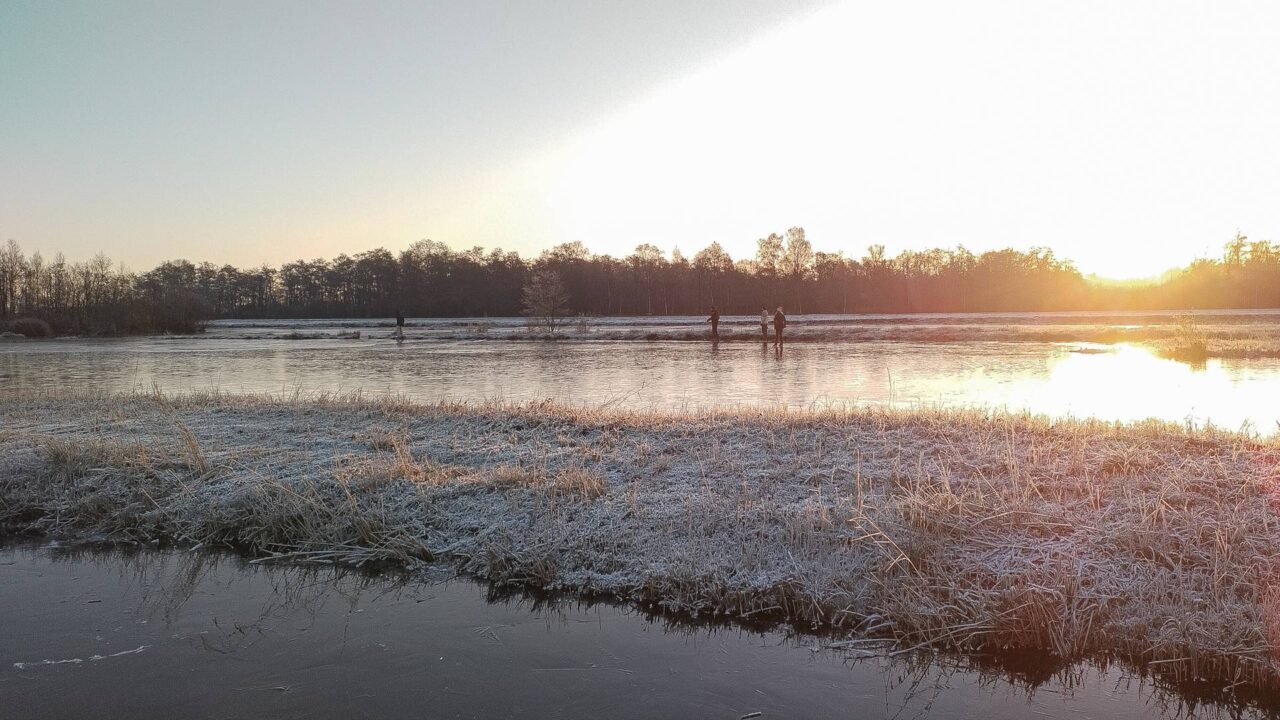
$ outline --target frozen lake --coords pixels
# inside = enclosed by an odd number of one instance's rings
[[[329,392],[398,393],[424,400],[539,400],[673,410],[729,405],[805,407],[825,403],[968,406],[1125,421],[1153,418],[1275,433],[1280,426],[1280,359],[1213,359],[1197,365],[1161,358],[1139,344],[989,340],[967,342],[848,340],[847,333],[950,332],[979,337],[1017,332],[1056,335],[1078,327],[1127,329],[1171,322],[1172,316],[1044,315],[803,317],[794,319],[787,332],[817,338],[787,345],[783,351],[741,338],[758,332],[753,318],[728,319],[721,332],[739,339],[718,343],[673,339],[707,331],[694,317],[596,321],[573,339],[552,342],[527,339],[523,320],[411,320],[407,341],[390,340],[388,323],[368,321],[221,321],[203,335],[189,338],[66,339],[0,342],[0,397],[33,390],[116,392],[157,387],[167,392],[216,389],[227,392]],[[1254,312],[1230,320],[1241,325],[1275,327],[1280,315]]]
[[[4,607],[5,631],[0,635],[0,700],[8,718],[306,717],[611,718],[836,718],[1042,718],[1254,717],[1262,713],[1197,701],[1193,689],[1162,686],[1111,663],[1065,667],[1033,658],[958,658],[930,654],[855,661],[844,651],[820,648],[821,639],[801,635],[677,621],[624,607],[495,595],[483,585],[464,580],[413,583],[334,570],[250,565],[232,556],[178,551],[96,550],[0,545],[0,607]]]

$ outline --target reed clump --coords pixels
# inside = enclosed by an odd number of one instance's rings
[[[1194,319],[1185,316],[1179,319],[1176,331],[1171,339],[1160,346],[1160,351],[1165,355],[1171,358],[1191,362],[1203,362],[1211,356],[1209,334]]]
[[[10,533],[234,545],[267,559],[358,564],[448,562],[479,576],[554,590],[599,593],[698,617],[768,619],[893,642],[896,648],[939,647],[964,651],[1030,650],[1070,658],[1122,657],[1164,677],[1275,688],[1280,669],[1280,440],[1153,422],[1125,425],[979,412],[830,407],[801,413],[746,409],[676,413],[562,408],[553,404],[422,404],[357,396],[247,397],[208,393],[170,398],[151,395],[116,398],[34,397],[0,402],[0,528]]]

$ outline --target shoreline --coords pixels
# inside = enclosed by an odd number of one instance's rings
[[[784,345],[856,345],[873,343],[958,345],[967,344],[1047,344],[1084,346],[1084,352],[1109,351],[1125,345],[1143,348],[1162,358],[1194,363],[1215,359],[1252,360],[1280,358],[1280,331],[1251,333],[1234,330],[1207,330],[1202,340],[1188,343],[1168,328],[1051,328],[1028,325],[1009,327],[975,326],[876,326],[812,328],[794,327],[784,336]],[[773,335],[764,340],[757,330],[724,329],[717,340],[711,338],[708,330],[675,329],[653,330],[624,329],[616,330],[601,327],[578,331],[558,331],[553,335],[508,329],[470,331],[449,329],[427,333],[408,331],[403,338],[406,343],[451,342],[574,343],[647,343],[662,342],[688,344],[774,345]],[[199,334],[84,336],[60,336],[48,338],[0,337],[0,345],[50,342],[99,341],[103,340],[308,342],[317,341],[383,341],[396,339],[390,330],[365,328],[356,330],[291,331],[231,334],[224,331]]]
[[[302,562],[417,564],[442,561],[488,581],[574,594],[601,595],[700,617],[735,619],[766,616],[799,626],[965,653],[1007,649],[1049,652],[1066,660],[1115,655],[1173,680],[1200,679],[1275,689],[1280,677],[1280,457],[1280,440],[1150,422],[1129,425],[964,411],[835,409],[798,413],[742,409],[681,414],[574,409],[548,404],[423,404],[336,397],[300,399],[207,395],[0,400],[0,530],[66,540],[103,539],[235,545],[263,557]]]
[[[482,589],[485,605],[516,603],[533,611],[571,612],[604,608],[660,626],[663,634],[713,638],[724,633],[779,637],[787,645],[808,650],[811,659],[827,654],[850,668],[868,663],[880,673],[902,673],[916,678],[925,673],[943,679],[958,675],[975,677],[979,682],[1006,685],[1030,700],[1045,687],[1059,684],[1072,698],[1108,690],[1109,684],[1086,687],[1081,680],[1088,673],[1105,674],[1117,669],[1125,679],[1137,681],[1141,694],[1160,706],[1195,708],[1187,717],[1269,717],[1280,709],[1280,698],[1262,689],[1199,681],[1177,682],[1124,659],[1105,655],[1069,660],[1034,651],[938,652],[928,648],[904,651],[890,639],[849,639],[834,633],[814,630],[760,616],[744,618],[696,617],[645,606],[614,595],[590,595],[495,583],[461,572],[450,564],[433,564],[409,570],[393,566],[355,568],[344,564],[274,562],[230,548],[151,543],[92,541],[60,542],[38,537],[0,538],[0,566],[5,552],[47,555],[54,563],[75,562],[88,558],[95,566],[121,560],[135,573],[147,572],[147,558],[177,561],[174,567],[162,566],[158,575],[148,575],[148,585],[154,585],[168,570],[183,589],[168,598],[176,598],[179,607],[201,577],[230,565],[239,573],[269,573],[298,578],[309,587],[339,586],[345,599],[369,589],[435,593],[435,588],[461,584]],[[284,580],[284,594],[288,597],[290,582]]]
[[[895,688],[906,690],[899,700],[929,707],[933,694],[957,681],[1001,690],[986,696],[994,711],[1011,697],[1030,704],[1043,695],[1089,706],[1112,700],[1121,687],[1130,710],[1158,707],[1177,717],[1270,718],[1280,706],[1275,696],[1202,683],[1172,683],[1121,660],[1105,658],[1066,662],[1034,652],[961,654],[928,651],[898,652],[888,642],[836,641],[797,628],[740,620],[700,619],[649,610],[615,598],[543,593],[487,583],[441,565],[411,573],[354,569],[338,565],[263,563],[224,549],[152,545],[62,543],[22,540],[0,544],[0,574],[13,565],[24,565],[35,605],[9,608],[17,622],[36,620],[43,630],[75,635],[72,623],[86,616],[67,606],[51,617],[37,609],[66,597],[49,586],[68,582],[67,566],[77,567],[71,581],[109,602],[127,597],[124,608],[149,607],[152,618],[163,608],[163,625],[147,623],[143,634],[103,649],[116,652],[146,645],[151,668],[158,662],[150,652],[164,649],[169,623],[207,618],[224,647],[235,650],[242,623],[269,622],[280,661],[303,667],[324,642],[324,629],[353,641],[388,628],[393,634],[428,617],[455,625],[457,645],[447,655],[470,654],[486,646],[505,654],[505,647],[473,644],[475,628],[495,628],[493,613],[501,613],[508,628],[518,628],[523,617],[577,617],[608,628],[613,638],[620,627],[640,633],[625,643],[631,650],[646,646],[654,629],[686,660],[686,642],[712,641],[722,650],[719,661],[763,668],[764,673],[808,673],[812,662],[839,666],[828,688],[853,693],[876,709],[877,697],[862,695],[858,686],[886,684],[884,701],[891,701]],[[748,710],[763,710],[767,716],[825,716],[830,707],[847,705],[814,688],[799,697],[724,715],[737,718]],[[377,628],[349,624],[353,604],[368,609],[389,600],[382,612],[411,608],[407,617],[384,618]],[[435,638],[414,634],[404,649],[429,664],[439,656]],[[382,682],[369,683],[382,666],[377,657],[359,667],[372,674],[352,683],[386,698]],[[330,625],[317,624],[317,607],[334,595],[342,599]],[[27,650],[10,656],[27,658],[22,671],[39,671],[49,663],[31,660],[44,655]],[[204,679],[231,690],[238,684],[223,668]],[[544,659],[548,641],[543,628],[534,628],[536,637],[526,637]],[[300,633],[311,639],[309,649],[299,649]],[[93,656],[106,660],[114,653],[101,651]],[[126,680],[137,668],[119,670]],[[688,676],[700,689],[702,685],[695,673]],[[652,681],[670,689],[657,675]],[[199,594],[195,608],[186,606]]]

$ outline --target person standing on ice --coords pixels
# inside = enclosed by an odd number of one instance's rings
[[[396,336],[399,340],[403,338],[403,330],[405,323],[405,319],[403,314],[398,308],[396,315]]]
[[[778,306],[773,318],[773,322],[775,330],[775,345],[781,347],[783,340],[783,331],[786,325],[786,318],[782,307]]]
[[[760,324],[762,336],[762,340],[767,343],[769,335],[768,325],[769,327],[769,313],[766,307],[762,306],[762,309],[760,317]]]
[[[718,327],[720,316],[715,306],[713,304],[708,320],[711,324],[712,332],[711,331],[712,338],[717,340],[719,339],[718,332]]]

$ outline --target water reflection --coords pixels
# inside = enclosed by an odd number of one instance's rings
[[[1152,416],[1166,419],[1196,421],[1212,417],[1217,424],[1233,427],[1249,422],[1262,431],[1275,430],[1275,417],[1265,412],[1259,400],[1269,404],[1280,401],[1276,370],[1263,364],[1227,363],[1221,360],[1210,360],[1197,365],[1155,357],[1147,348],[1121,344],[1100,363],[1098,356],[1068,354],[1052,364],[1043,387],[1029,406],[1033,411],[1060,414],[1093,415],[1120,420],[1138,420]]]
[[[23,666],[0,673],[0,694],[17,716],[169,717],[220,714],[264,717],[377,715],[614,717],[737,717],[759,711],[766,717],[1098,717],[1248,717],[1265,714],[1257,705],[1216,703],[1217,697],[1140,678],[1107,661],[1066,666],[1038,657],[958,657],[917,653],[857,660],[844,651],[822,650],[820,638],[649,615],[624,607],[497,592],[467,581],[414,581],[327,569],[255,566],[228,555],[175,551],[55,550],[13,545],[0,549],[0,605],[6,618],[6,632],[0,635],[0,657]]]
[[[122,339],[12,343],[0,346],[0,397],[33,390],[120,391],[158,387],[171,392],[217,389],[228,392],[394,392],[421,399],[504,400],[554,399],[561,402],[674,410],[721,405],[784,405],[795,408],[824,403],[973,406],[1128,421],[1149,418],[1236,428],[1246,425],[1269,435],[1280,427],[1280,360],[1211,360],[1199,367],[1157,357],[1140,347],[1042,343],[804,343],[775,348],[770,344],[659,342],[565,342],[320,340],[298,341]]]

